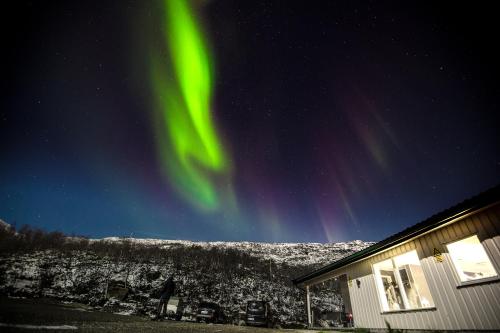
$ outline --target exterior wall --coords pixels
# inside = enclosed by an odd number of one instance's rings
[[[352,305],[355,327],[374,328],[386,328],[385,320],[395,329],[464,330],[500,330],[500,280],[487,283],[467,285],[459,287],[460,281],[446,247],[446,243],[461,239],[473,234],[477,234],[496,270],[500,275],[500,203],[487,209],[461,219],[453,223],[424,235],[413,240],[365,259],[357,263],[353,263],[307,283],[310,285],[341,274],[346,274],[353,280],[349,287],[350,299]],[[371,265],[386,259],[412,250],[416,250],[435,305],[434,309],[404,311],[391,313],[383,313]],[[434,248],[441,250],[443,262],[437,262],[433,255]],[[359,289],[356,282],[357,278],[361,281]]]
[[[352,313],[352,306],[350,301],[349,292],[350,294],[347,277],[346,275],[342,275],[340,278],[340,293],[343,300],[345,313]]]

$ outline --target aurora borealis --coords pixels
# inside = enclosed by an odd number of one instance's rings
[[[494,11],[454,3],[326,1],[192,1],[170,0],[145,2],[105,1],[36,3],[24,0],[10,4],[3,25],[6,73],[0,112],[0,218],[9,223],[26,224],[94,237],[115,236],[159,237],[168,239],[330,242],[356,239],[379,240],[500,182],[500,142],[498,138],[499,52],[491,46],[496,37]]]
[[[152,50],[153,55],[151,73],[156,101],[155,109],[158,114],[155,119],[159,151],[169,180],[182,196],[197,207],[206,210],[221,209],[221,199],[228,196],[221,194],[222,188],[230,189],[230,163],[218,136],[211,116],[212,74],[210,56],[195,18],[189,7],[189,2],[178,0],[163,1],[164,6],[161,11],[165,14],[162,32],[168,46],[168,57],[160,57],[160,52]]]

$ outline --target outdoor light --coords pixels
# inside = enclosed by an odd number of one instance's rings
[[[360,288],[361,281],[358,279],[356,279],[356,283],[358,288]]]

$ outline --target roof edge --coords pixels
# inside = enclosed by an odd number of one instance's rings
[[[481,193],[458,204],[436,214],[377,243],[364,249],[311,272],[293,279],[292,282],[296,285],[300,284],[342,267],[370,256],[371,255],[402,243],[439,227],[449,222],[478,211],[489,206],[494,205],[500,202],[500,184]]]

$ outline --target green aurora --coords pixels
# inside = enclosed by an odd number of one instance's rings
[[[231,162],[218,134],[212,117],[211,104],[213,73],[212,59],[204,36],[188,1],[182,0],[163,0],[161,4],[161,49],[153,49],[150,68],[155,104],[154,110],[157,147],[165,175],[170,183],[184,199],[202,211],[218,211],[225,201],[234,206],[231,181]]]

